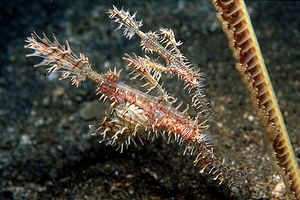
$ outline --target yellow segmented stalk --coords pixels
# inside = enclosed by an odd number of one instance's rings
[[[277,160],[277,164],[283,169],[285,176],[285,180],[289,180],[285,185],[293,192],[294,198],[300,200],[300,176],[297,162],[286,128],[268,73],[260,49],[250,18],[248,14],[247,9],[243,0],[212,0],[213,4],[217,11],[217,16],[221,24],[224,31],[227,35],[229,41],[229,45],[237,62],[237,68],[249,89],[253,98],[253,102],[265,124],[267,131],[268,138],[272,145],[273,151]]]

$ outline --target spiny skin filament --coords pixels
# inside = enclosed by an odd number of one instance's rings
[[[149,85],[149,88],[146,93],[148,93],[154,89],[156,89],[158,94],[164,99],[167,101],[168,98],[170,98],[159,83],[158,81],[159,81],[161,76],[160,71],[165,71],[164,66],[163,66],[158,63],[153,62],[148,58],[143,58],[134,54],[131,56],[127,54],[122,58],[128,62],[127,67],[132,69],[137,74],[131,79],[135,79],[141,76],[148,82],[143,86],[145,86]],[[154,75],[151,75],[152,71],[154,71]]]
[[[88,59],[84,54],[80,53],[79,59],[72,51],[70,47],[68,42],[66,42],[66,45],[61,45],[58,41],[54,35],[53,36],[54,39],[52,43],[43,33],[43,38],[40,37],[34,32],[31,37],[28,37],[25,42],[28,44],[24,47],[36,50],[31,54],[26,55],[26,57],[40,57],[44,59],[38,64],[34,65],[34,67],[37,67],[45,65],[49,65],[52,63],[56,63],[50,66],[47,70],[49,75],[50,74],[57,71],[62,71],[64,72],[59,80],[65,79],[70,77],[71,79],[72,85],[76,85],[78,87],[80,83],[85,80],[85,73],[90,70],[91,66]]]
[[[217,11],[217,16],[221,24],[224,31],[227,35],[229,41],[229,45],[237,62],[237,68],[249,89],[252,95],[254,104],[258,111],[262,120],[263,120],[267,129],[267,135],[272,145],[278,165],[283,169],[286,177],[283,177],[285,181],[286,186],[294,193],[295,199],[300,199],[300,175],[297,162],[286,128],[273,88],[268,74],[252,24],[245,5],[242,0],[232,0],[228,1],[218,0],[213,0],[213,3]]]
[[[138,56],[128,56],[123,57],[128,61],[128,67],[133,68],[138,76],[142,76],[152,89],[157,90],[157,96],[145,93],[137,89],[133,88],[119,80],[120,74],[116,69],[100,74],[94,71],[87,58],[81,53],[79,58],[72,52],[68,43],[61,45],[55,37],[53,42],[49,40],[46,36],[40,37],[34,32],[31,37],[27,38],[25,48],[33,49],[35,52],[27,56],[36,56],[45,59],[36,66],[49,66],[48,70],[50,74],[55,71],[63,71],[62,79],[71,77],[72,83],[77,86],[85,80],[91,80],[97,87],[97,95],[100,95],[99,100],[109,100],[111,105],[106,117],[104,117],[100,123],[90,127],[93,133],[98,134],[102,137],[100,141],[112,146],[116,146],[121,152],[131,144],[144,143],[145,140],[153,140],[160,135],[169,142],[171,140],[175,140],[181,145],[185,147],[185,153],[188,152],[192,155],[196,155],[194,164],[200,167],[200,173],[207,172],[220,183],[225,183],[230,187],[234,185],[234,178],[233,173],[222,160],[214,154],[209,131],[208,120],[200,121],[198,116],[192,119],[187,113],[188,105],[186,110],[181,112],[171,104],[172,97],[167,94],[159,83],[160,75],[161,72],[169,73],[169,69],[152,61],[148,57],[143,58]],[[128,37],[132,37],[132,33],[141,26],[140,22],[135,21],[133,16],[123,13],[122,24],[128,28],[125,31]],[[169,30],[160,30],[173,45],[179,45],[180,43],[173,39],[173,33]],[[199,105],[198,98],[194,95],[193,100],[194,104]]]
[[[123,28],[125,37],[130,38],[136,35],[141,38],[141,46],[143,50],[147,53],[156,53],[160,56],[165,60],[166,66],[163,72],[171,75],[175,74],[179,79],[183,80],[186,85],[184,88],[188,88],[189,93],[191,93],[192,99],[192,106],[198,109],[201,109],[204,114],[208,117],[211,109],[208,101],[205,94],[205,79],[203,74],[198,71],[194,70],[193,66],[181,52],[178,48],[178,46],[182,45],[182,41],[176,41],[173,31],[170,29],[161,28],[158,32],[154,32],[150,31],[146,33],[142,32],[140,29],[142,26],[142,22],[135,19],[136,13],[132,15],[128,11],[122,10],[124,9],[119,10],[115,7],[114,7],[108,11],[109,17],[117,23],[119,23],[119,27],[117,29]]]

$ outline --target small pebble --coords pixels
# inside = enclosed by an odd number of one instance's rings
[[[54,96],[60,96],[65,92],[64,88],[60,87],[58,87],[52,90],[53,97]]]
[[[30,138],[29,135],[25,134],[23,134],[22,136],[21,134],[20,140],[20,144],[23,145],[28,145],[32,143]]]
[[[51,81],[57,80],[59,76],[58,72],[54,72],[50,73],[47,77],[48,80]]]
[[[249,122],[253,122],[255,118],[254,117],[253,115],[249,115],[248,118],[247,118]]]
[[[80,117],[85,120],[89,120],[94,118],[96,117],[102,112],[101,107],[101,102],[97,101],[91,101],[83,103],[83,104],[79,112]]]
[[[222,122],[218,122],[217,125],[220,129],[221,128],[223,127],[223,123]]]

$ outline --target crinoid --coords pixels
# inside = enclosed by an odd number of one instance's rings
[[[266,68],[255,33],[254,32],[246,7],[243,0],[213,0],[213,4],[217,11],[217,16],[221,24],[224,31],[227,35],[229,41],[229,45],[233,52],[234,57],[237,62],[236,67],[248,88],[252,96],[253,103],[265,124],[267,135],[272,146],[273,151],[277,160],[277,164],[281,167],[285,175],[284,179],[287,187],[293,192],[295,199],[300,199],[300,176],[296,158],[292,147],[280,109]]]
[[[131,15],[128,11],[120,10],[115,7],[108,11],[109,17],[119,24],[119,28],[123,28],[125,37],[131,38],[136,35],[140,37],[142,49],[149,53],[155,53],[161,57],[165,62],[164,64],[158,63],[147,56],[143,57],[133,54],[131,55],[125,54],[124,59],[134,75],[132,79],[140,78],[145,80],[146,91],[136,89],[120,81],[120,73],[115,70],[111,70],[104,74],[100,74],[94,71],[87,57],[81,53],[77,56],[72,51],[67,41],[65,45],[60,44],[56,38],[51,41],[44,35],[41,37],[34,33],[26,41],[26,48],[35,50],[32,54],[26,55],[44,58],[42,62],[34,66],[40,66],[44,65],[49,66],[48,72],[63,71],[61,79],[71,78],[72,85],[79,86],[84,80],[91,80],[97,87],[97,94],[104,100],[108,99],[111,103],[109,111],[107,115],[99,124],[91,126],[94,133],[101,136],[101,142],[117,147],[121,152],[126,148],[132,144],[143,143],[148,139],[153,140],[160,135],[169,141],[172,139],[176,141],[185,148],[184,154],[188,153],[195,156],[194,165],[199,167],[201,173],[206,172],[212,176],[212,179],[217,180],[219,184],[224,183],[230,187],[234,184],[234,174],[226,165],[224,161],[214,154],[210,136],[208,120],[209,106],[208,101],[205,96],[203,85],[204,78],[200,71],[196,71],[186,57],[184,57],[177,47],[183,43],[175,39],[173,31],[169,29],[161,29],[157,32],[149,32],[145,33],[140,30],[142,26],[142,22],[135,19],[135,14]],[[176,99],[167,93],[160,82],[163,75],[176,75],[186,84],[185,87],[190,92],[192,105],[194,109],[198,109],[198,114],[195,118],[188,115],[189,106],[183,111],[179,110],[180,105],[174,106]]]

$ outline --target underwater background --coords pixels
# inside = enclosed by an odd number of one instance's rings
[[[0,2],[0,43],[1,47],[0,62],[0,199],[269,199],[274,188],[281,178],[276,171],[265,135],[263,126],[252,106],[251,98],[238,73],[224,34],[219,25],[210,1],[173,1],[169,0],[155,1],[85,1],[77,0],[53,1],[43,0],[38,1],[13,0]],[[83,52],[88,56],[96,71],[105,72],[111,67],[126,68],[122,57],[125,53],[135,52],[143,56],[139,46],[139,40],[135,38],[129,40],[123,37],[120,31],[115,32],[116,25],[109,20],[106,11],[113,6],[128,9],[133,13],[137,10],[137,19],[143,19],[143,31],[155,31],[162,27],[172,29],[177,39],[183,42],[181,49],[186,57],[206,74],[207,94],[216,113],[211,128],[215,153],[225,159],[233,169],[243,174],[239,181],[240,187],[232,191],[223,186],[219,186],[206,175],[199,174],[197,168],[193,167],[192,157],[182,155],[182,150],[175,142],[168,144],[160,138],[137,147],[131,146],[121,154],[112,147],[99,144],[97,138],[90,135],[87,125],[96,123],[108,108],[108,103],[99,102],[92,84],[86,83],[77,88],[70,86],[69,81],[59,81],[52,77],[46,77],[46,69],[33,69],[38,59],[25,57],[30,51],[24,49],[24,41],[34,30],[39,34],[44,33],[50,37],[52,33],[62,42],[68,40],[74,52]],[[292,1],[245,1],[276,93],[280,104],[297,158],[300,158],[300,19],[300,2]],[[166,87],[169,92],[185,102],[190,101],[187,93],[182,91],[183,85],[179,80],[167,78]],[[121,79],[130,84],[129,70],[123,70]]]

